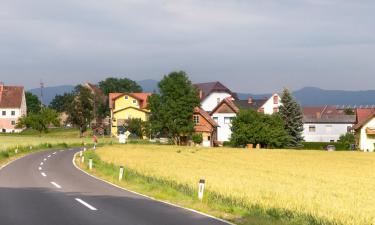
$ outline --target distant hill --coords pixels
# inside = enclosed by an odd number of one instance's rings
[[[56,95],[62,95],[62,94],[71,92],[74,88],[74,86],[72,85],[63,85],[59,86],[47,87],[43,88],[43,102],[42,102],[44,105],[48,105],[53,99]],[[28,90],[30,92],[36,95],[40,98],[40,93],[41,95],[40,88],[37,88]]]
[[[142,88],[144,92],[157,92],[158,88],[158,83],[159,81],[154,80],[150,79],[146,79],[146,80],[137,81],[137,82]]]
[[[331,90],[326,90],[314,87],[305,87],[292,93],[300,104],[304,106],[330,105],[358,105],[356,106],[363,105],[363,106],[370,105],[375,105],[375,90],[359,91],[353,91]],[[247,99],[250,95],[254,98],[259,98],[268,97],[272,94],[258,94],[256,95],[243,93],[239,93],[238,95],[240,99]]]

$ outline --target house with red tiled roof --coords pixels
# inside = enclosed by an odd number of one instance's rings
[[[136,118],[140,119],[143,121],[147,121],[150,112],[147,108],[148,104],[148,97],[152,95],[152,93],[109,93],[109,102],[111,122],[111,134],[115,136],[121,133],[125,132],[125,128],[128,120]]]
[[[24,87],[18,86],[6,86],[2,83],[0,83],[0,133],[10,133],[19,132],[23,129],[16,129],[16,125],[18,121],[22,116],[26,116],[27,112],[26,100],[25,95]]]
[[[199,133],[202,134],[203,139],[202,146],[207,147],[212,147],[214,146],[216,141],[217,141],[217,129],[219,125],[214,121],[208,113],[200,107],[195,107],[193,116],[194,126],[195,133]]]
[[[304,128],[303,135],[306,142],[337,142],[341,136],[351,131],[356,122],[356,115],[346,115],[345,110],[337,108],[336,106],[324,105],[324,106],[302,107],[303,114],[303,118]]]
[[[237,99],[237,94],[233,92],[228,88],[220,82],[216,81],[217,82],[199,83],[193,85],[198,89],[199,95],[199,97],[201,101],[201,108],[207,112],[211,112],[223,99],[230,97]]]
[[[373,152],[375,149],[375,109],[367,108],[363,108],[361,109],[356,109],[357,120],[357,124],[354,127],[356,134],[358,148],[364,151],[368,151]]]

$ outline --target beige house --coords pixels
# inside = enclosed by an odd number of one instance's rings
[[[375,148],[375,110],[371,109],[360,109],[362,110],[357,110],[357,117],[358,123],[353,127],[356,131],[357,139],[358,148],[364,151],[368,151],[373,152]]]

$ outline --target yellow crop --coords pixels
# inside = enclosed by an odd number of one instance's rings
[[[341,224],[374,224],[375,212],[375,154],[356,152],[335,152],[280,150],[253,150],[222,148],[209,149],[167,146],[145,145],[129,145],[119,146],[115,145],[96,150],[102,160],[131,168],[143,174],[175,181],[196,188],[200,178],[206,179],[206,188],[211,191],[219,193],[225,196],[242,200],[248,205],[259,204],[263,209],[274,208],[286,209],[301,214],[310,215],[316,218]]]

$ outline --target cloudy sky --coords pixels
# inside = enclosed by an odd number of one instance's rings
[[[269,92],[280,89],[285,86],[295,90],[305,86],[315,86],[328,89],[343,89],[348,90],[375,89],[375,0],[104,0],[1,0],[0,13],[0,80],[6,83],[21,84],[29,88],[36,87],[41,79],[49,86],[64,84],[74,84],[86,81],[96,82],[108,76],[125,76],[135,80],[158,79],[172,70],[186,70],[193,82],[201,82],[219,80],[235,91],[256,93]]]

